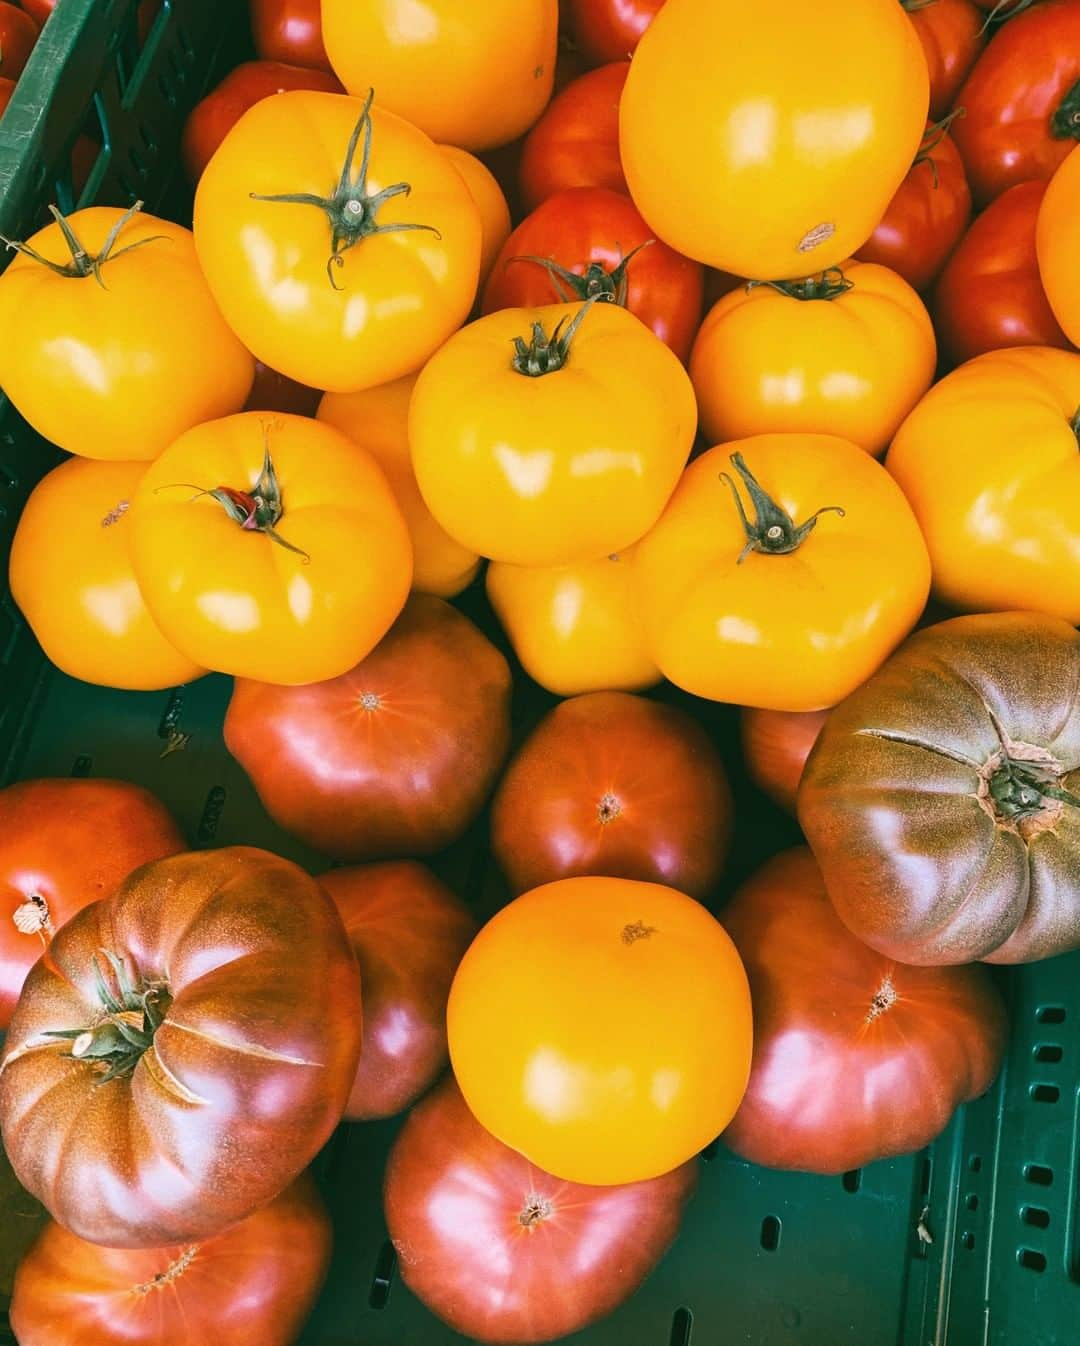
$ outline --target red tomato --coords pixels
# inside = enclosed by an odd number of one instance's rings
[[[435,1081],[447,1064],[446,1004],[454,973],[479,926],[469,910],[430,870],[415,861],[401,861],[329,870],[320,881],[337,905],[361,970],[363,1039],[360,1061],[344,1116],[353,1121],[388,1117],[408,1107]]]
[[[1043,181],[1030,181],[1008,189],[976,218],[948,261],[935,288],[931,306],[942,353],[955,365],[991,350],[1026,345],[1072,348],[1054,317],[1042,286],[1037,262],[1035,238],[1036,220],[1048,184]]]
[[[22,72],[39,35],[39,26],[30,15],[16,5],[0,0],[0,76],[16,81]]]
[[[27,974],[59,928],[87,904],[108,896],[133,870],[149,861],[184,850],[184,840],[168,811],[150,792],[121,780],[60,778],[21,782],[0,791],[0,1007],[0,1031],[7,1028]]]
[[[0,76],[0,114],[1,116],[8,105],[15,90],[15,80]]]
[[[972,0],[901,0],[922,43],[930,74],[930,117],[934,120],[942,118],[953,108],[957,91],[985,44],[985,16]]]
[[[795,814],[797,789],[805,763],[827,717],[829,711],[791,712],[745,707],[741,714],[742,748],[748,774],[754,783],[789,813]]]
[[[629,69],[629,62],[621,61],[584,74],[556,95],[524,141],[519,166],[520,197],[526,210],[533,211],[543,200],[569,187],[600,186],[627,194],[619,150],[618,115],[619,102]]]
[[[901,965],[867,948],[847,930],[833,910],[810,850],[801,848],[775,857],[738,892],[722,918],[748,969],[754,1013],[754,1053],[747,1094],[723,1138],[731,1150],[757,1164],[822,1173],[842,1173],[875,1160],[921,1149],[944,1130],[957,1106],[984,1093],[999,1070],[1008,1034],[1004,1007],[987,970],[976,966],[930,968]]]
[[[182,157],[187,175],[193,184],[197,182],[209,160],[228,132],[248,108],[264,98],[276,93],[298,89],[343,93],[343,87],[334,75],[322,70],[271,60],[248,61],[234,68],[215,89],[198,103],[189,116],[183,130]]]
[[[577,48],[592,65],[629,59],[642,35],[666,0],[565,0],[570,32]]]
[[[243,411],[267,411],[313,417],[323,395],[320,391],[299,383],[272,369],[260,361],[255,360],[255,378]]]
[[[138,7],[137,31],[140,44],[145,41],[162,6],[162,0],[142,0]],[[21,0],[22,7],[36,22],[39,26],[44,26],[59,0]]]
[[[883,264],[900,274],[914,289],[924,290],[936,277],[963,234],[971,215],[971,197],[960,156],[946,129],[947,122],[927,127],[926,137],[908,173],[870,239],[855,253],[858,260]]]
[[[508,308],[535,307],[605,294],[637,316],[685,362],[701,320],[703,297],[703,268],[657,240],[627,196],[603,187],[570,188],[546,199],[512,233],[499,254],[483,294],[482,314]]]
[[[607,1315],[634,1292],[676,1238],[684,1206],[696,1186],[697,1164],[693,1160],[662,1176],[620,1186],[590,1187],[554,1178],[487,1133],[472,1116],[452,1079],[413,1110],[391,1153],[384,1188],[386,1224],[398,1255],[402,1279],[418,1298],[457,1332],[479,1342],[535,1343],[564,1337]]]
[[[966,108],[966,115],[956,123],[952,133],[967,169],[969,183],[977,206],[985,205],[1012,185],[1032,179],[1048,179],[1080,138],[1080,0],[1045,0],[1010,19],[998,30],[957,95],[957,105]]]
[[[250,17],[256,53],[261,59],[279,61],[331,72],[331,66],[323,44],[320,0],[251,0]]]

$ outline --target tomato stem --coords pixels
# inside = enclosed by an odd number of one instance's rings
[[[762,286],[768,287],[788,297],[802,301],[821,300],[832,300],[854,288],[854,283],[846,277],[840,267],[831,267],[819,274],[799,280],[777,281],[750,280],[746,282],[746,291]]]
[[[1078,79],[1066,94],[1051,118],[1051,133],[1055,138],[1080,140],[1080,79]]]
[[[1036,0],[999,0],[989,12],[977,36],[982,36],[995,24],[1000,24],[1022,12],[1033,4]]]
[[[540,377],[563,368],[569,359],[571,343],[589,310],[602,297],[597,295],[586,300],[578,312],[568,321],[569,315],[563,315],[549,339],[540,321],[534,322],[530,342],[519,336],[513,339],[515,350],[511,366],[516,372],[529,377]]]
[[[507,259],[507,265],[513,262],[528,262],[544,267],[547,271],[558,299],[564,303],[597,298],[626,307],[628,280],[627,271],[630,261],[656,240],[649,238],[627,253],[610,272],[599,262],[590,262],[581,273],[573,272],[550,259],[531,255],[515,256]]]
[[[1005,756],[986,781],[996,811],[1000,817],[1013,821],[1018,821],[1044,811],[1048,806],[1048,801],[1056,801],[1080,809],[1080,798],[1059,786],[1060,770],[1052,763],[1039,763],[1026,760],[1016,760]]]
[[[933,157],[933,153],[940,145],[950,130],[952,124],[956,119],[966,116],[966,108],[961,106],[954,109],[944,118],[927,126],[918,151],[912,164],[913,168],[924,162],[929,165],[935,191],[939,185],[939,178],[937,164]]]
[[[27,257],[62,277],[81,279],[92,275],[102,288],[106,289],[101,273],[104,264],[148,243],[163,240],[165,236],[155,235],[136,241],[114,251],[115,245],[123,229],[143,207],[143,201],[137,201],[118,219],[110,231],[100,252],[95,256],[88,253],[70,222],[55,205],[50,204],[49,209],[60,229],[71,254],[71,261],[63,264],[52,261],[24,242],[11,240],[0,234],[0,240],[7,248]]]
[[[732,493],[747,539],[736,563],[741,564],[752,551],[773,555],[791,554],[799,547],[814,528],[820,516],[825,513],[834,512],[844,518],[846,512],[842,507],[833,505],[822,507],[801,524],[797,525],[791,515],[767,494],[754,477],[739,451],[731,455],[730,460],[741,478],[755,510],[756,518],[751,524],[735,483],[727,472],[720,473],[720,480],[725,482]]]
[[[1078,447],[1080,447],[1080,407],[1078,407],[1070,423],[1072,431],[1077,439]]]

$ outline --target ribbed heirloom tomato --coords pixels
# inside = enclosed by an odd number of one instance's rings
[[[1070,340],[1080,346],[1080,267],[1076,264],[1080,240],[1080,145],[1060,166],[1048,187],[1037,218],[1036,245],[1040,276],[1052,310]]]
[[[629,70],[629,62],[619,61],[579,77],[557,94],[524,142],[519,167],[519,183],[523,203],[530,212],[551,195],[571,187],[596,186],[625,193],[626,185],[619,153],[618,122],[619,103]]]

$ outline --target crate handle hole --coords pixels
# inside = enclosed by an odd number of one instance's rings
[[[690,1346],[691,1342],[693,1325],[693,1315],[690,1309],[686,1307],[681,1307],[676,1309],[673,1316],[668,1346]]]

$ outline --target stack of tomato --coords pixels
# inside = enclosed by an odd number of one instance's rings
[[[72,677],[133,692],[231,674],[223,736],[275,823],[327,858],[321,877],[250,846],[192,853],[159,801],[125,781],[29,781],[0,792],[0,875],[11,909],[0,929],[0,1127],[13,1170],[53,1218],[18,1272],[11,1319],[22,1346],[192,1340],[286,1345],[297,1334],[326,1270],[330,1229],[305,1169],[337,1124],[410,1112],[385,1173],[385,1214],[407,1285],[457,1330],[487,1342],[545,1341],[582,1328],[629,1296],[675,1237],[701,1150],[717,1136],[753,1163],[834,1173],[926,1145],[995,1078],[1008,1036],[1002,999],[984,964],[1025,962],[1080,948],[1080,147],[1080,0],[978,8],[970,1],[566,0],[561,69],[556,0],[480,4],[256,0],[252,20],[260,60],[238,67],[190,116],[183,151],[195,188],[192,230],[132,208],[87,207],[20,242],[0,284],[0,385],[25,419],[70,456],[32,492],[10,554],[11,591],[50,659]],[[713,915],[735,817],[717,748],[693,715],[640,694],[667,679],[694,697],[743,707],[745,771],[800,821],[809,846],[776,856]],[[489,806],[491,847],[514,897],[483,927],[422,862],[472,828]],[[566,698],[510,749],[514,678]],[[516,665],[447,599],[483,584]]]

